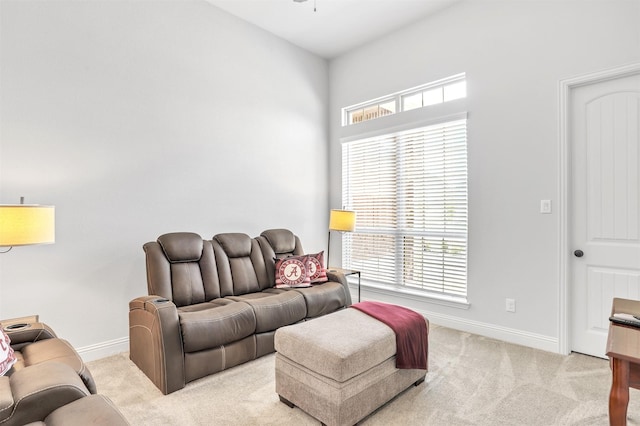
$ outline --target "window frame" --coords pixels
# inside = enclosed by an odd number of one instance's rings
[[[434,292],[405,285],[376,283],[366,279],[366,273],[362,275],[362,285],[373,291],[387,295],[414,298],[425,298],[430,302],[458,308],[467,309],[470,305],[467,300],[468,290],[468,246],[469,238],[468,225],[469,221],[468,214],[469,199],[468,192],[468,157],[466,163],[467,180],[466,209],[467,214],[466,221],[467,227],[465,235],[466,254],[465,263],[465,296]],[[366,132],[341,138],[341,145],[360,140],[400,133],[404,131],[451,122],[458,120],[465,120],[465,144],[468,150],[468,133],[466,129],[468,121],[466,112],[460,112],[403,124],[399,126],[378,128],[374,133]],[[351,237],[343,233],[343,249],[342,264],[345,265],[346,260],[346,252],[345,239]],[[344,169],[345,165],[343,163],[343,187],[349,183],[345,181]],[[343,198],[343,204],[350,208],[349,200]],[[345,193],[343,188],[341,193],[344,198]],[[346,265],[353,269],[354,265]],[[397,247],[396,248],[396,256],[398,256]]]
[[[466,83],[466,73],[460,73],[455,75],[414,87],[360,103],[352,105],[342,108],[342,127],[358,125],[368,121],[390,115],[411,111],[417,109],[427,108],[454,101],[459,98],[449,100],[445,100],[444,91],[446,87],[460,83]],[[438,89],[439,87],[442,91],[442,102],[425,105],[415,108],[405,109],[404,100],[405,98],[433,90]],[[390,114],[380,115],[371,119],[356,121],[358,122],[350,122],[351,115],[355,112],[376,106],[380,107],[382,105],[393,101],[395,104],[395,111]]]

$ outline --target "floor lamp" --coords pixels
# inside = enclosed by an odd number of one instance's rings
[[[0,247],[9,247],[4,251],[0,251],[0,253],[5,253],[11,250],[15,246],[39,244],[50,244],[55,242],[55,217],[54,206],[19,204],[14,205],[0,205]]]
[[[24,205],[21,197],[21,204],[13,205],[0,205],[0,247],[9,247],[0,254],[9,252],[15,246],[53,243],[55,239],[55,218],[53,206],[31,205]],[[26,323],[16,323],[0,328],[0,338],[2,342],[0,354],[0,368],[3,376],[17,360],[13,350],[10,345],[10,339],[4,330],[27,327]],[[33,318],[37,322],[37,315]]]
[[[346,210],[339,210],[335,209],[330,211],[330,216],[328,237],[327,254],[327,258],[326,262],[328,267],[330,259],[329,255],[330,253],[330,243],[331,231],[348,232],[353,232],[355,228],[356,214],[354,211]]]

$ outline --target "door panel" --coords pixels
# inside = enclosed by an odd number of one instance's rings
[[[594,330],[608,330],[611,305],[600,302],[611,300],[618,295],[625,295],[625,298],[635,299],[639,299],[640,295],[640,273],[634,271],[597,267],[587,267],[587,283],[586,281],[588,295],[587,299],[589,304],[587,311],[588,321],[588,328]]]
[[[571,250],[583,250],[584,256],[571,258],[571,350],[604,358],[611,305],[613,297],[640,299],[640,182],[638,170],[640,163],[640,75],[634,75],[572,88],[570,99],[571,165]]]

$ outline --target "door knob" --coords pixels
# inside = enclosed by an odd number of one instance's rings
[[[577,257],[582,257],[584,256],[584,252],[583,251],[578,249],[574,251],[574,255]]]

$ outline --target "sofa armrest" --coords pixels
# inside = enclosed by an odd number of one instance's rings
[[[163,393],[167,394],[184,387],[186,382],[184,371],[184,356],[182,343],[181,330],[177,309],[174,303],[159,296],[142,296],[132,300],[129,305],[129,330],[130,358],[151,380]]]
[[[45,323],[40,322],[37,315],[32,316],[8,319],[0,321],[0,325],[5,332],[11,338],[11,345],[14,350],[18,350],[25,345],[41,340],[57,337],[56,333]]]
[[[326,272],[327,278],[331,281],[340,283],[344,287],[346,304],[344,306],[348,306],[352,305],[352,301],[350,289],[345,275],[339,271],[335,270],[327,269]]]
[[[30,422],[41,421],[52,412],[58,408],[91,394],[73,368],[65,364],[53,361],[40,364],[31,366],[15,372],[10,376],[0,377],[0,421],[4,426],[17,425],[23,425]]]

